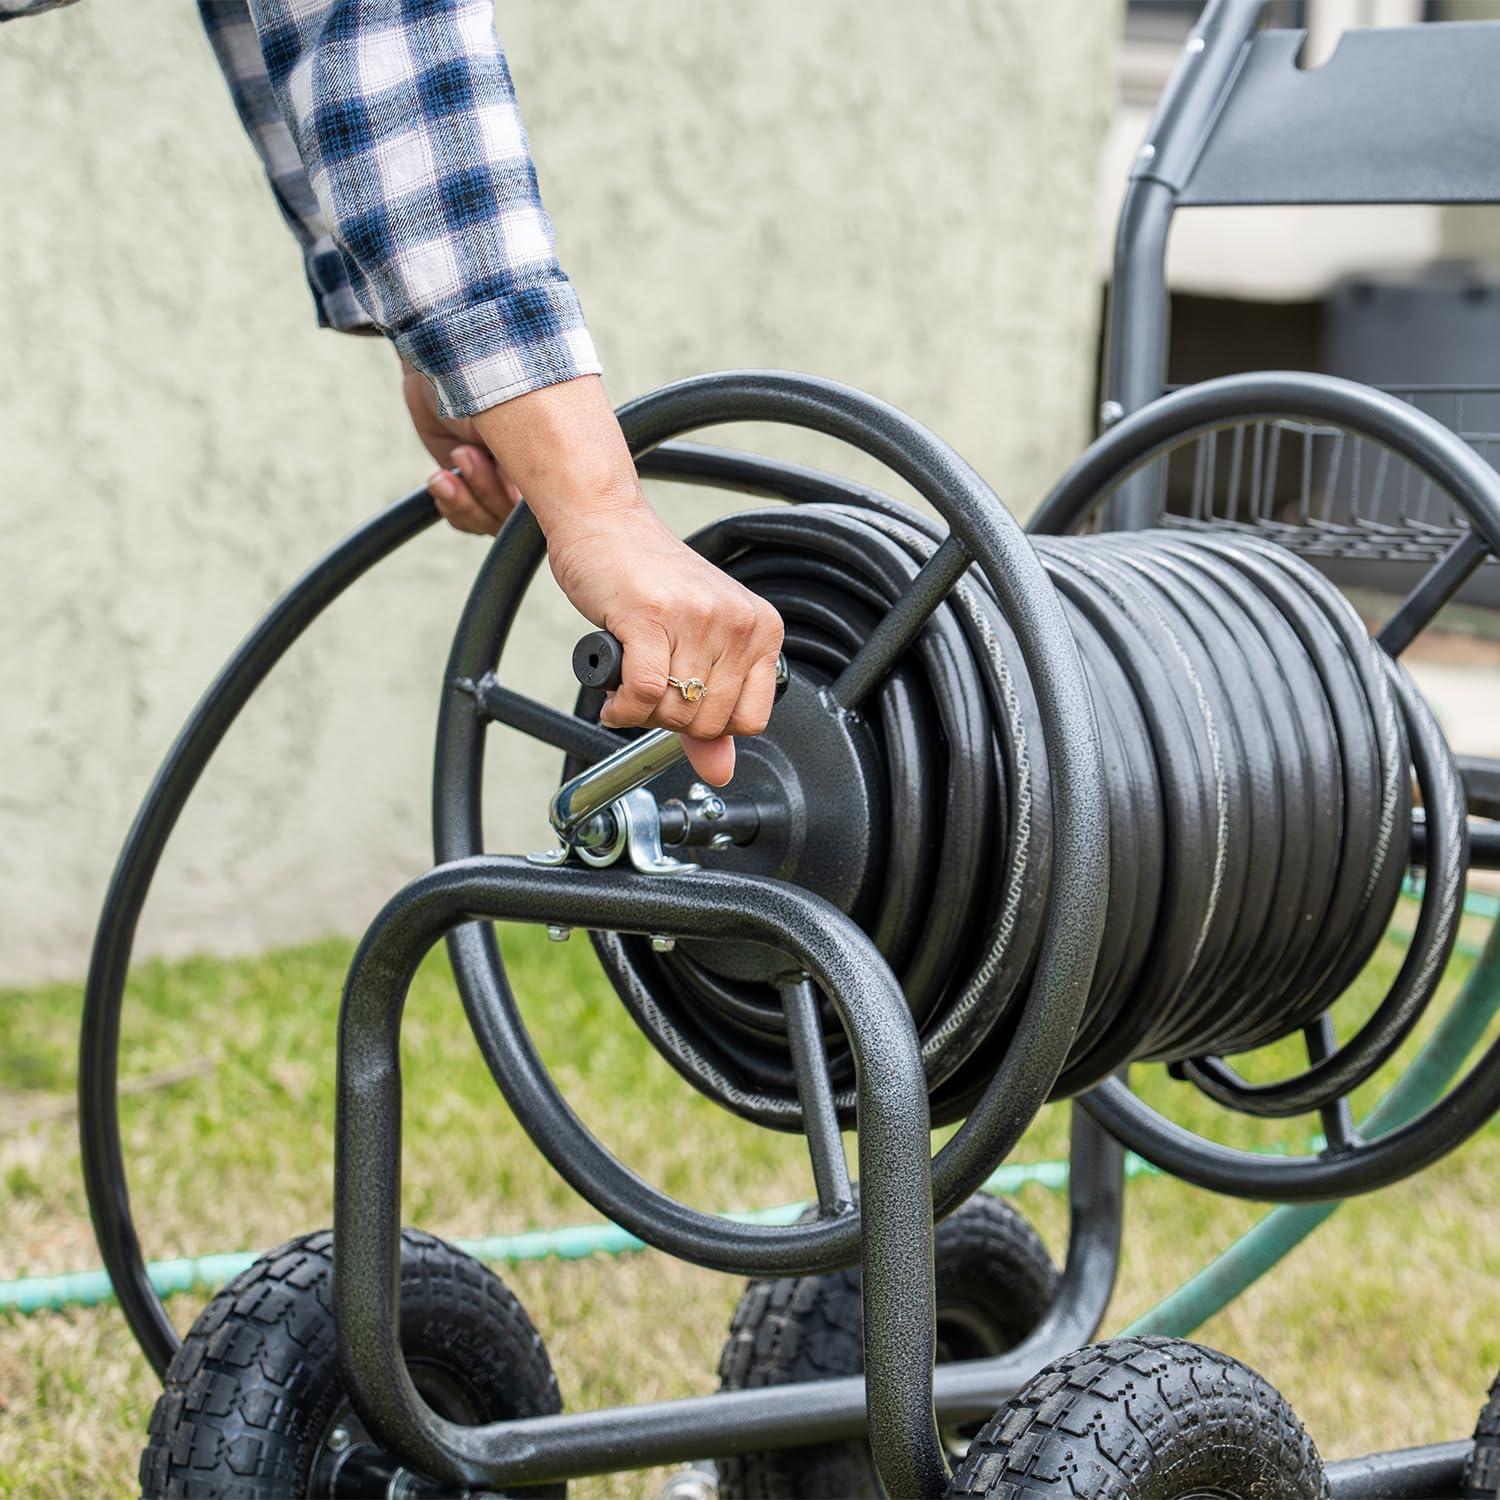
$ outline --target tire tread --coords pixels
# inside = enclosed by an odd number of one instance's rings
[[[1329,1490],[1316,1447],[1284,1399],[1253,1370],[1224,1354],[1187,1341],[1141,1337],[1088,1346],[1049,1364],[981,1429],[950,1484],[948,1500],[1154,1500],[1209,1487],[1203,1466],[1215,1466],[1218,1484],[1236,1483],[1236,1500],[1328,1500]]]
[[[286,1500],[301,1490],[310,1449],[342,1399],[332,1299],[332,1233],[325,1229],[290,1241],[257,1260],[217,1294],[191,1328],[168,1369],[163,1391],[152,1412],[138,1477],[145,1500]],[[467,1359],[485,1361],[468,1372],[483,1380],[485,1397],[499,1414],[546,1414],[562,1410],[561,1396],[544,1345],[519,1302],[492,1271],[446,1242],[418,1230],[405,1229],[402,1240],[403,1343],[410,1347],[413,1336],[459,1350]],[[420,1329],[408,1319],[420,1309]],[[534,1493],[564,1494],[562,1486]]]

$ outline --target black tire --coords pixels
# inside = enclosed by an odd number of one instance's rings
[[[999,1199],[980,1193],[937,1226],[935,1236],[939,1361],[974,1358],[1011,1349],[1035,1327],[1055,1295],[1059,1275],[1040,1237],[1020,1214]],[[722,1389],[744,1389],[849,1376],[863,1370],[860,1276],[858,1267],[820,1276],[750,1281],[735,1311],[719,1368]],[[720,1500],[851,1500],[882,1495],[867,1442],[850,1441],[717,1459]]]
[[[1500,1374],[1489,1388],[1487,1400],[1479,1415],[1474,1434],[1474,1450],[1465,1467],[1462,1493],[1466,1500],[1496,1500],[1500,1495]]]
[[[324,1231],[293,1240],[258,1260],[217,1295],[199,1317],[169,1366],[163,1392],[153,1412],[139,1474],[144,1500],[271,1500],[332,1495],[337,1471],[340,1494],[360,1492],[352,1476],[371,1474],[372,1494],[387,1493],[378,1475],[395,1469],[353,1411],[340,1377],[331,1300],[332,1234]],[[408,1228],[402,1233],[401,1340],[414,1381],[433,1407],[452,1420],[469,1424],[559,1412],[561,1399],[544,1345],[519,1303],[496,1275],[471,1257],[435,1237]],[[565,1483],[516,1491],[530,1500],[566,1495]]]
[[[1256,1373],[1230,1357],[1189,1342],[1158,1338],[1126,1338],[1086,1347],[1045,1367],[981,1429],[948,1489],[949,1500],[1024,1500],[1033,1496],[1091,1500],[1327,1500],[1329,1490],[1316,1447],[1284,1399]]]

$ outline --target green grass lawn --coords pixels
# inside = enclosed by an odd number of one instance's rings
[[[181,1071],[182,1079],[128,1095],[123,1118],[139,1227],[153,1259],[267,1246],[330,1220],[333,1045],[338,993],[351,947],[336,940],[256,959],[147,963],[134,974],[120,1075],[128,1082]],[[1500,1134],[1491,1130],[1418,1179],[1351,1205],[1198,1336],[1253,1363],[1291,1398],[1327,1456],[1465,1435],[1500,1356],[1500,1215],[1495,1200]],[[811,1185],[802,1143],[744,1125],[694,1094],[636,1032],[595,969],[587,941],[548,945],[536,931],[507,930],[504,947],[539,1048],[582,1118],[628,1163],[666,1190],[704,1207],[728,1210],[805,1198]],[[509,1116],[472,1044],[443,959],[435,957],[420,973],[406,1017],[405,1217],[443,1236],[470,1236],[590,1221],[594,1213],[549,1172]],[[156,1385],[113,1306],[0,1320],[0,1494],[31,1497],[128,1495]],[[649,1253],[616,1259],[525,1264],[505,1272],[546,1338],[567,1402],[577,1408],[709,1391],[737,1283]],[[73,1085],[79,989],[68,985],[0,995],[0,1277],[60,1272],[96,1266],[67,1101]],[[1253,1223],[1264,1210],[1207,1196],[1167,1179],[1138,1177],[1130,1187],[1125,1260],[1106,1331],[1123,1326]],[[1241,1145],[1305,1142],[1308,1121],[1276,1127],[1231,1119],[1153,1068],[1137,1082],[1176,1117]],[[1059,1195],[1030,1187],[1017,1200],[1059,1254],[1066,1228]],[[1052,1108],[1033,1127],[1017,1159],[1055,1158],[1065,1152],[1066,1111]],[[582,1498],[652,1495],[656,1477],[636,1474],[576,1483]],[[1350,1005],[1359,1011],[1400,957],[1388,944]],[[172,1300],[173,1317],[186,1326],[205,1299],[183,1295]],[[1468,962],[1455,961],[1449,993]]]

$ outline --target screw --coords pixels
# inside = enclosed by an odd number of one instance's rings
[[[1124,417],[1125,413],[1123,406],[1120,402],[1113,400],[1107,400],[1101,404],[1099,411],[1099,421],[1101,428],[1106,429],[1116,424]]]
[[[665,953],[673,951],[677,940],[672,936],[660,934],[653,934],[650,939],[652,951],[659,953]]]
[[[1143,161],[1149,161],[1155,158],[1157,147],[1152,143],[1148,142],[1140,148],[1139,155],[1139,159]]]
[[[713,836],[710,841],[709,847],[713,849],[724,849],[732,846],[734,841],[732,835],[726,832],[722,832]]]
[[[343,1426],[335,1428],[330,1434],[327,1441],[327,1446],[331,1451],[338,1452],[342,1451],[350,1445],[350,1434]]]
[[[670,1477],[658,1494],[657,1500],[717,1500],[719,1491],[715,1475],[695,1466],[682,1470]]]
[[[1206,43],[1202,36],[1194,36],[1187,42],[1186,51],[1191,55],[1195,55],[1201,53],[1205,48]]]
[[[572,929],[567,926],[555,924],[549,924],[546,929],[546,934],[549,941],[556,942],[565,942],[570,938]]]
[[[695,781],[688,789],[688,797],[696,802],[709,798],[714,795],[711,788],[701,781]]]
[[[710,795],[702,799],[701,816],[708,821],[717,821],[723,818],[727,810],[726,805],[722,798],[717,795]]]

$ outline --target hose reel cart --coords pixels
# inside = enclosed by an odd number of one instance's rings
[[[1500,998],[1494,942],[1423,1053],[1370,1120],[1354,1123],[1347,1099],[1391,1060],[1429,1010],[1456,937],[1469,864],[1500,864],[1486,765],[1458,764],[1398,656],[1500,539],[1500,477],[1460,438],[1405,402],[1343,380],[1289,373],[1236,376],[1137,401],[1064,474],[1024,534],[978,475],[932,433],[870,396],[810,377],[746,371],[679,382],[624,407],[620,419],[644,475],[775,499],[704,527],[693,545],[775,603],[787,622],[785,683],[771,722],[722,796],[694,784],[670,735],[623,739],[596,723],[609,641],[583,647],[576,713],[564,715],[507,687],[498,664],[545,550],[535,521],[519,510],[488,553],[458,627],[444,680],[434,781],[435,867],[390,900],[355,954],[340,1015],[334,1228],[282,1247],[228,1287],[180,1342],[148,1280],[130,1209],[114,1096],[121,999],[134,927],[171,825],[238,709],[321,608],[434,518],[426,495],[409,496],[339,545],[275,605],[207,692],[164,764],[123,850],[98,934],[85,1008],[81,1089],[86,1174],[99,1241],[130,1326],[165,1383],[141,1468],[147,1495],[560,1493],[571,1476],[716,1456],[722,1494],[960,1495],[1428,1495],[1457,1490],[1470,1443],[1324,1466],[1286,1404],[1246,1367],[1191,1343],[1138,1336],[1094,1346],[1119,1257],[1123,1148],[1204,1189],[1284,1204],[1325,1203],[1400,1181],[1456,1148],[1500,1108],[1500,1044],[1438,1099]],[[562,1413],[541,1338],[496,1276],[399,1220],[401,1005],[416,964],[443,937],[477,1044],[516,1118],[558,1173],[609,1218],[670,1255],[750,1279],[715,1396],[600,1412]],[[818,1208],[792,1225],[732,1223],[676,1201],[633,1175],[581,1124],[534,1051],[509,987],[492,920],[584,928],[623,1006],[688,1084],[755,1124],[807,1136]],[[1087,532],[1103,506],[1127,524],[1160,456],[1213,432],[1281,420],[1318,423],[1383,447],[1450,498],[1465,524],[1373,640],[1341,593],[1296,552],[1240,530]],[[1074,1098],[1069,1250],[1060,1276],[1014,1212],[976,1195],[1046,1101]],[[558,848],[530,859],[486,853],[481,829],[486,728],[517,727],[567,757],[551,817]],[[1323,1143],[1299,1156],[1236,1151],[1165,1119],[1129,1089],[1127,1068],[1156,1060],[1223,1106],[1262,1118],[1316,1117]],[[684,438],[744,420],[807,427],[861,449],[915,489],[939,519],[843,479]],[[1251,37],[1255,5],[1211,5],[1157,126],[1169,134],[1204,77],[1228,82],[1276,33]],[[1424,874],[1413,940],[1386,996],[1342,1038],[1328,1013],[1376,948],[1411,867]],[[817,1380],[770,1336],[806,1316],[851,1333],[847,1372]],[[1234,1057],[1301,1032],[1308,1066],[1272,1083],[1247,1081]],[[858,1182],[848,1180],[839,1130],[857,1129]],[[445,1322],[472,1330],[461,1348],[430,1335]],[[929,1159],[931,1125],[958,1127]]]

